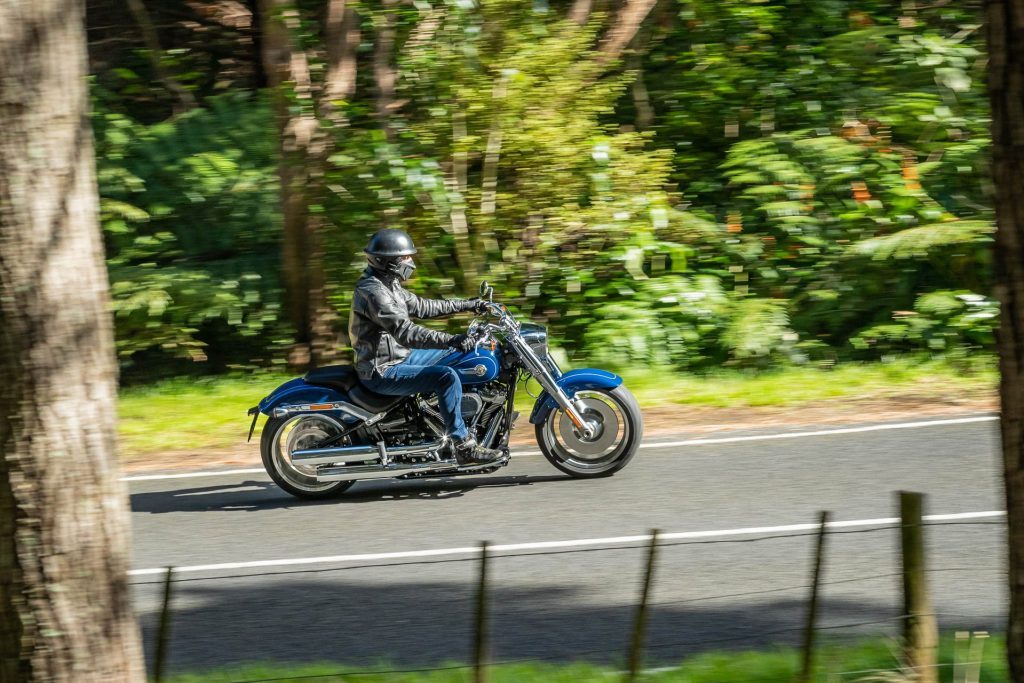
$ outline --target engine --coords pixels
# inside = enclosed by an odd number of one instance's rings
[[[438,407],[438,399],[436,395],[432,395],[427,398],[419,398],[414,405],[410,403],[405,415],[396,415],[378,425],[388,444],[413,444],[436,439],[444,434],[444,422]],[[461,405],[461,410],[464,421],[471,431],[476,430],[478,436],[482,435],[495,416],[503,407],[508,395],[506,385],[500,382],[494,381],[477,386],[465,388]]]

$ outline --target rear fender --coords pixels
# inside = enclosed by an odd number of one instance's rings
[[[622,384],[622,378],[610,372],[598,369],[584,368],[567,372],[557,379],[556,383],[570,398],[578,391],[590,389],[614,389]],[[558,407],[555,399],[544,390],[538,397],[530,418],[530,424],[541,424],[546,420],[551,411]]]
[[[256,407],[256,412],[270,415],[273,409],[281,405],[329,403],[341,401],[348,401],[348,396],[332,388],[308,384],[301,378],[296,378],[285,383],[276,388],[273,392],[261,400]]]
[[[349,400],[347,395],[332,388],[308,384],[301,378],[296,378],[288,381],[278,387],[255,406],[249,409],[248,414],[253,416],[252,422],[249,433],[249,439],[251,440],[260,413],[270,416],[275,408],[284,405],[324,404],[329,403],[345,402]],[[330,411],[331,415],[342,416],[338,411]]]

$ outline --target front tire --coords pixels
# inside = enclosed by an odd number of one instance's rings
[[[536,425],[536,437],[541,450],[547,460],[559,470],[576,478],[591,478],[611,476],[626,466],[637,452],[643,436],[643,423],[641,411],[635,398],[624,385],[610,390],[602,389],[581,390],[575,394],[575,398],[581,399],[586,407],[584,418],[598,423],[600,428],[594,438],[586,440],[577,435],[568,416],[561,409],[552,410],[541,424]]]
[[[344,428],[340,422],[324,414],[304,413],[280,418],[270,418],[265,425],[261,437],[261,453],[263,464],[268,474],[278,486],[293,496],[306,499],[323,499],[338,496],[353,485],[355,481],[318,482],[315,475],[316,467],[293,464],[290,455],[291,451],[313,447],[327,438],[340,433]]]

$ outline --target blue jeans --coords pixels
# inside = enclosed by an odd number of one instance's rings
[[[469,435],[461,413],[462,387],[461,382],[454,368],[435,364],[451,351],[444,350],[416,349],[403,362],[386,368],[382,377],[365,380],[360,380],[362,384],[375,393],[393,396],[408,396],[421,393],[436,393],[439,399],[438,405],[448,433],[457,440],[464,439]]]

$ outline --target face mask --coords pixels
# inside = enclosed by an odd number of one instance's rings
[[[397,264],[394,271],[403,282],[409,279],[416,268],[415,263],[411,260],[406,261],[402,261]]]

